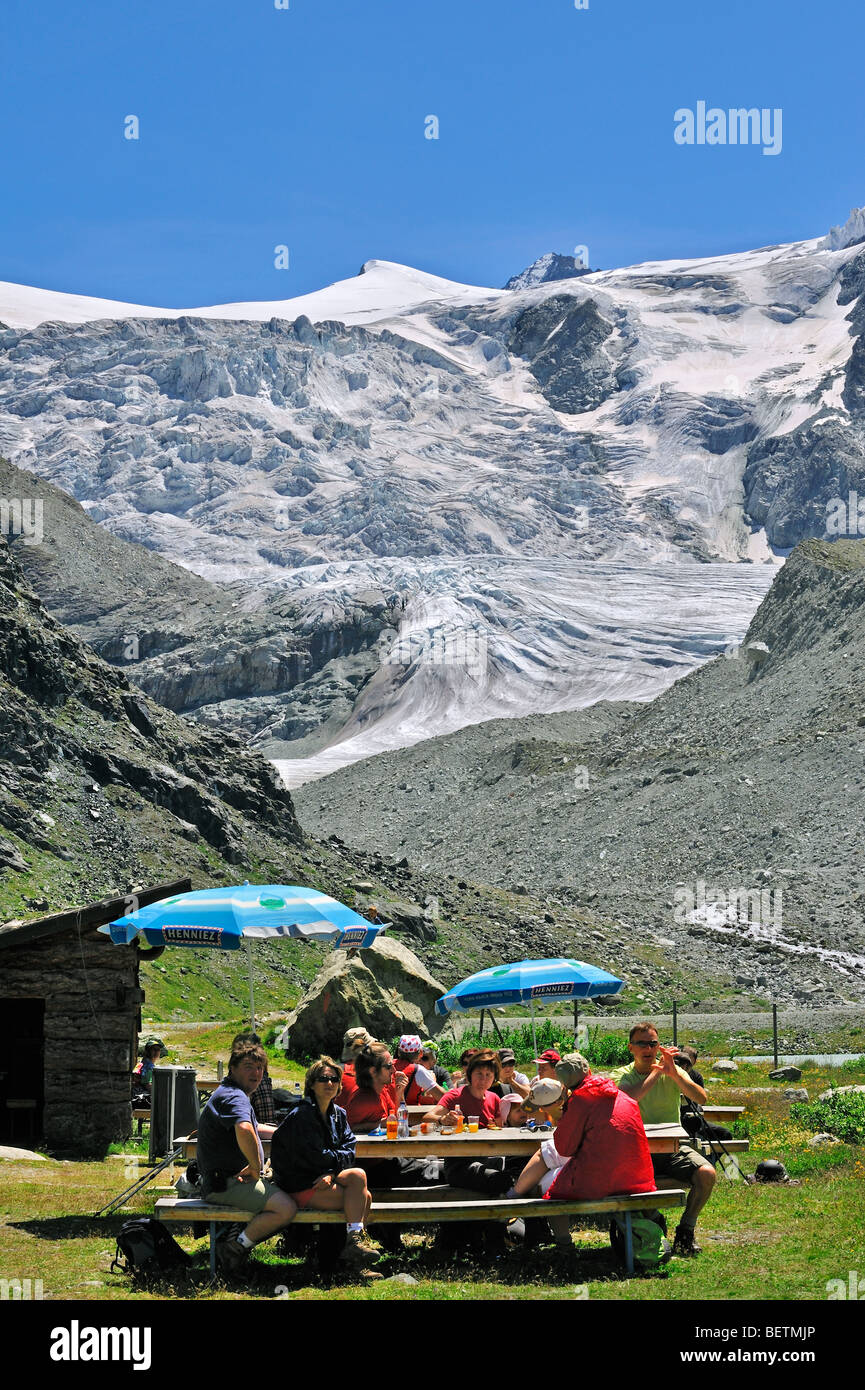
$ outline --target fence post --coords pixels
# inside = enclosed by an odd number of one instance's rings
[[[774,1069],[777,1070],[779,1066],[778,1047],[777,1014],[777,1004],[773,1003],[772,1007],[773,1021],[773,1045]]]
[[[673,1044],[675,1048],[678,1044],[677,1025],[677,1002],[674,1000],[672,1004],[673,1032]]]

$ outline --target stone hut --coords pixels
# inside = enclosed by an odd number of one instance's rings
[[[144,993],[140,988],[138,947],[116,948],[97,928],[124,914],[128,900],[119,898],[34,921],[0,926],[0,1143],[29,1147],[40,1143],[59,1155],[83,1157],[102,1157],[110,1143],[131,1135],[131,1075],[136,1063]],[[140,906],[189,888],[189,880],[137,893]]]

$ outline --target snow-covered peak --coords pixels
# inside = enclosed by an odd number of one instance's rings
[[[836,250],[844,249],[865,238],[865,207],[856,209],[852,209],[846,223],[842,226],[834,226],[820,244],[823,249]]]
[[[548,251],[520,273],[510,278],[504,288],[508,290],[522,290],[553,281],[572,278],[590,273],[588,269],[574,257]]]
[[[275,317],[292,321],[304,315],[314,322],[336,320],[349,324],[371,324],[394,317],[425,304],[451,304],[478,303],[504,295],[504,291],[466,285],[394,262],[373,259],[364,263],[360,274],[304,295],[282,300],[244,302],[188,308],[160,308],[89,297],[0,282],[0,321],[16,329],[31,329],[46,321],[74,323],[135,317],[175,319],[187,315],[211,319],[267,321]]]

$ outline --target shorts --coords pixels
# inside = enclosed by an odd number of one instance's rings
[[[299,1210],[309,1206],[315,1191],[314,1186],[300,1191],[292,1192],[289,1194],[295,1202]]]
[[[570,1160],[570,1156],[561,1155],[557,1150],[553,1138],[545,1140],[541,1145],[539,1151],[548,1170],[556,1172],[565,1166]]]
[[[255,1215],[263,1211],[270,1198],[281,1190],[275,1184],[265,1179],[260,1179],[256,1182],[242,1182],[236,1178],[231,1178],[224,1190],[211,1191],[206,1194],[206,1200],[213,1204],[233,1207]]]
[[[689,1187],[693,1181],[697,1170],[711,1165],[706,1158],[689,1145],[682,1143],[677,1153],[665,1153],[652,1155],[653,1169],[656,1177],[673,1177]]]

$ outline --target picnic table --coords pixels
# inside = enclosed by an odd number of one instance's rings
[[[385,1136],[357,1135],[356,1157],[362,1160],[397,1157],[416,1158],[436,1157],[449,1158],[474,1158],[492,1155],[531,1157],[545,1139],[552,1137],[553,1130],[538,1130],[531,1132],[524,1129],[507,1128],[499,1130],[480,1130],[476,1133],[415,1135],[405,1139],[388,1140]],[[651,1153],[672,1153],[678,1151],[680,1143],[690,1140],[687,1132],[678,1124],[650,1124],[645,1127]],[[181,1146],[184,1159],[191,1160],[197,1156],[197,1137],[193,1134],[176,1138],[175,1143]],[[270,1149],[270,1140],[263,1139],[262,1144],[266,1157]]]
[[[745,1106],[728,1106],[707,1104],[701,1107],[703,1115],[709,1122],[722,1124],[729,1120],[735,1120],[744,1112]]]

